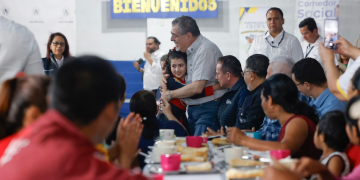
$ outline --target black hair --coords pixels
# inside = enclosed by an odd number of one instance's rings
[[[358,136],[360,136],[360,132],[359,128],[360,129],[358,125],[358,121],[360,117],[351,117],[350,112],[349,112],[352,106],[359,101],[360,101],[360,95],[358,96],[357,96],[351,99],[348,103],[346,107],[345,116],[346,122],[350,127],[355,126],[357,130],[358,134]]]
[[[236,77],[241,77],[242,69],[242,67],[240,61],[235,57],[231,55],[226,55],[228,56],[223,56],[218,59],[218,62],[222,63],[221,67],[221,71],[223,72],[224,75],[227,71],[228,72],[232,74]]]
[[[355,73],[351,80],[352,84],[356,90],[360,91],[360,68],[358,68]]]
[[[153,39],[155,44],[156,44],[160,45],[162,43],[155,37],[151,36],[146,39]]]
[[[327,82],[326,76],[323,68],[320,63],[316,60],[312,58],[306,58],[301,60],[296,63],[295,64],[292,69],[292,73],[297,81],[301,83],[307,82],[313,84],[317,86],[322,86],[323,84]]]
[[[200,35],[200,31],[198,26],[196,22],[193,18],[189,16],[183,16],[185,15],[178,17],[172,21],[172,26],[178,25],[178,32],[180,32],[182,36],[183,35],[189,32],[195,37],[196,37]]]
[[[299,28],[301,28],[307,26],[307,29],[312,32],[315,30],[313,29],[318,29],[315,21],[314,18],[309,17],[307,18],[306,18],[299,23]]]
[[[26,109],[32,106],[37,107],[42,113],[45,112],[48,106],[46,98],[50,82],[50,78],[44,75],[32,75],[24,77],[17,77],[7,80],[0,85],[0,140],[15,133],[23,127],[24,118]]]
[[[286,112],[305,116],[314,122],[314,124],[317,124],[319,119],[318,116],[313,108],[307,104],[303,102],[298,99],[298,90],[295,84],[291,78],[284,74],[274,74],[263,83],[262,95],[268,100],[268,96],[272,97],[273,103],[280,105]]]
[[[132,112],[139,114],[143,119],[142,123],[144,124],[144,128],[142,134],[145,139],[151,140],[153,139],[155,134],[158,129],[158,124],[157,126],[156,120],[157,106],[155,96],[153,92],[145,90],[141,90],[137,92],[132,96],[129,105],[131,113]]]
[[[345,117],[343,112],[337,110],[335,111],[331,111],[324,114],[319,121],[318,128],[318,135],[319,135],[323,133],[325,136],[325,142],[328,147],[333,149],[337,151],[343,152],[346,148],[349,142],[349,139],[347,135],[345,125],[346,127],[346,122]]]
[[[183,59],[185,63],[185,67],[187,64],[187,54],[180,51],[173,50],[169,50],[169,53],[167,55],[167,59],[164,65],[166,67],[166,71],[165,74],[172,74],[171,71],[171,60],[174,59]]]
[[[57,110],[64,115],[71,121],[80,126],[87,125],[89,124],[98,117],[108,103],[113,102],[117,104],[119,100],[123,99],[126,87],[124,78],[118,74],[111,64],[107,61],[101,58],[94,56],[83,56],[81,57],[75,58],[71,61],[65,62],[56,75],[52,88],[52,100],[51,107]]]
[[[281,9],[276,7],[272,7],[266,12],[266,16],[267,14],[270,10],[274,10],[279,12],[281,16],[282,20],[283,18],[283,13]]]
[[[246,69],[253,71],[259,78],[265,78],[267,74],[267,69],[269,65],[269,61],[268,57],[261,54],[255,54],[248,57],[248,59],[246,61]]]

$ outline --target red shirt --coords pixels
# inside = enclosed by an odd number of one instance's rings
[[[127,179],[132,180],[134,179],[143,180],[147,179],[140,174],[136,174],[126,169],[119,169],[107,163],[100,159],[94,145],[81,132],[76,126],[65,117],[55,110],[48,110],[45,114],[32,124],[19,132],[17,137],[10,143],[5,153],[0,160],[0,178],[6,180],[23,180],[30,179],[43,180],[51,179],[60,180],[69,179],[84,180],[99,179],[104,180]]]
[[[300,158],[304,156],[310,157],[314,159],[319,159],[322,153],[319,149],[316,148],[313,141],[313,137],[316,130],[316,125],[308,118],[304,116],[299,115],[295,115],[286,121],[286,122],[281,128],[279,135],[278,141],[281,142],[284,137],[286,131],[286,127],[290,121],[297,117],[299,117],[305,120],[308,126],[308,133],[307,133],[305,141],[300,148],[296,152],[292,153],[291,157],[294,158]]]
[[[360,155],[359,157],[360,151],[360,146],[358,146],[351,144],[350,149],[349,147],[346,151],[346,153],[348,157],[352,168],[354,168],[360,164]]]
[[[6,148],[7,148],[9,144],[12,140],[17,134],[17,133],[14,134],[9,136],[1,140],[0,141],[0,159],[4,153]]]

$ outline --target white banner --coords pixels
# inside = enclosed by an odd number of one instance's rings
[[[48,39],[51,33],[57,32],[61,32],[66,36],[69,43],[70,49],[70,53],[74,56],[76,53],[76,25],[75,2],[74,0],[6,0],[0,0],[0,5],[1,11],[0,15],[12,20],[27,27],[34,35],[38,43],[42,57],[46,57],[46,47]]]
[[[255,36],[261,33],[265,33],[268,30],[266,22],[266,13],[269,8],[270,10],[270,7],[242,7],[241,9],[240,7],[239,28],[239,44],[240,42],[239,49],[240,47],[239,54],[239,59],[243,68],[245,67],[245,63],[247,58],[248,58],[248,52],[250,48],[252,42]]]
[[[295,22],[296,27],[295,30],[294,34],[302,43],[303,39],[302,36],[298,27],[299,23],[304,19],[308,17],[310,17],[314,18],[317,24],[318,29],[318,33],[323,37],[324,37],[324,20],[327,19],[338,19],[339,7],[338,9],[339,1],[340,0],[296,0]]]

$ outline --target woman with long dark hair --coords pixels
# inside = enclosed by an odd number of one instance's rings
[[[167,118],[167,120],[157,120],[156,116],[158,109],[155,98],[154,93],[146,90],[142,90],[135,93],[131,98],[129,105],[130,111],[140,115],[143,119],[142,123],[143,123],[144,127],[141,138],[139,144],[139,148],[142,152],[147,153],[149,149],[148,150],[148,146],[153,146],[157,137],[159,137],[159,129],[175,129],[174,134],[178,137],[188,136],[188,133],[185,128],[172,113],[170,105],[167,101],[163,101],[161,107],[164,114]],[[143,156],[138,156],[139,164],[142,169],[145,165]]]
[[[21,77],[17,77],[6,81],[1,85],[0,94],[0,159],[3,154],[5,149],[17,133],[19,131],[34,121],[38,117],[45,112],[48,106],[47,99],[47,94],[50,81],[49,77],[42,75],[30,75],[32,76]]]
[[[299,158],[303,156],[308,156],[318,160],[322,152],[316,148],[313,142],[313,136],[319,119],[314,109],[305,103],[301,102],[298,98],[298,90],[291,78],[283,74],[275,74],[264,82],[261,96],[262,104],[261,104],[266,115],[271,119],[278,119],[282,127],[279,135],[278,142],[263,141],[248,137],[237,128],[227,128],[227,138],[229,142],[248,147],[251,149],[263,151],[281,149],[290,149],[292,158]]]
[[[58,32],[54,33],[52,33],[49,38],[47,44],[47,50],[46,57],[42,59],[44,68],[44,74],[52,76],[56,73],[57,69],[61,67],[65,60],[67,62],[67,58],[71,57],[70,51],[69,44],[66,37],[62,33]]]

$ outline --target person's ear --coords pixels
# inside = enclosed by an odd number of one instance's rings
[[[268,94],[267,102],[270,107],[274,106],[273,105],[273,101],[271,96],[269,95]]]
[[[325,141],[325,137],[324,133],[320,133],[322,134],[318,135],[320,141],[323,142]]]
[[[285,19],[283,17],[282,19],[282,24],[286,23],[285,22]]]
[[[22,123],[23,127],[25,127],[29,125],[37,119],[42,113],[42,112],[37,106],[31,105],[33,106],[28,107],[24,112],[23,122]]]
[[[304,82],[304,86],[305,84],[306,89],[311,90],[312,88],[311,84],[307,82]]]
[[[254,80],[256,75],[254,72],[250,71],[249,73],[250,77],[250,80]]]
[[[226,73],[227,79],[228,80],[230,80],[232,75],[230,75],[232,74],[228,72]]]
[[[123,97],[120,101],[121,102],[120,107],[120,109],[123,105],[126,99],[126,92],[124,92],[124,96]]]

